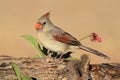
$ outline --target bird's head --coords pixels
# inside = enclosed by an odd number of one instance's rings
[[[49,12],[45,14],[39,18],[35,26],[36,31],[49,31],[51,29],[53,25],[49,18],[50,14],[50,12]]]

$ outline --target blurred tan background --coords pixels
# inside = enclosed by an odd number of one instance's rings
[[[72,55],[79,58],[80,55],[84,53],[89,54],[91,57],[91,63],[112,62],[120,62],[120,0],[0,0],[0,55],[8,55],[18,57],[32,57],[38,53],[33,47],[31,44],[21,37],[21,35],[25,34],[29,34],[35,36],[36,36],[35,33],[34,26],[38,18],[44,14],[49,11],[51,11],[51,15],[50,17],[54,24],[60,27],[66,31],[67,31],[79,39],[93,32],[97,33],[102,37],[103,41],[104,42],[98,43],[94,43],[87,39],[80,42],[83,43],[83,44],[103,52],[107,55],[111,56],[111,61],[106,60],[102,58],[83,51],[81,50],[71,50],[75,52],[76,53],[72,54]]]

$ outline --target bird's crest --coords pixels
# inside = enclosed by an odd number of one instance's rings
[[[50,15],[50,11],[48,12],[41,17],[49,17]]]

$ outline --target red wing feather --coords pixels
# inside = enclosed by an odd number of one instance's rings
[[[64,33],[54,34],[53,37],[55,40],[65,43],[71,45],[76,46],[80,45],[80,42],[75,38],[71,35],[65,32]]]
[[[55,40],[63,42],[68,42],[72,40],[68,38],[70,37],[68,37],[64,35],[65,36],[53,36]]]

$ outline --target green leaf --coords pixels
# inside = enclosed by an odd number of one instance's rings
[[[24,75],[22,80],[31,80],[29,76],[25,75]]]
[[[21,80],[20,70],[18,66],[15,64],[12,65],[12,66],[15,72],[18,79],[19,80]]]
[[[45,55],[40,48],[39,44],[35,37],[34,37],[30,35],[23,35],[21,36],[25,38],[25,39],[31,43],[32,43],[32,45],[36,48],[34,49],[38,49],[36,50],[41,54],[38,56],[42,57],[45,57]]]

